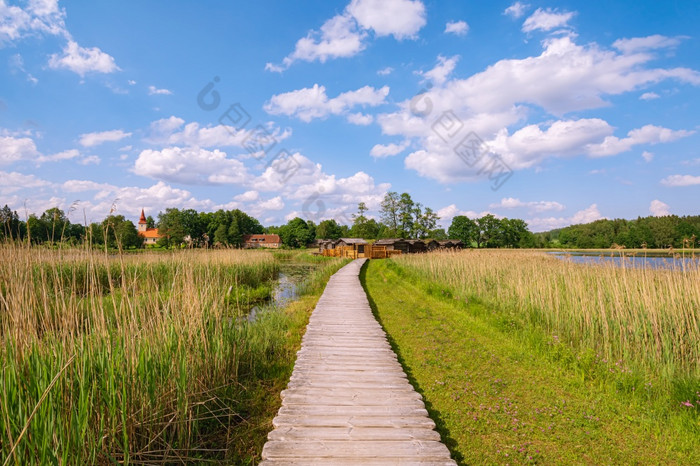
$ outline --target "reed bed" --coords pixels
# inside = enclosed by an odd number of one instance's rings
[[[196,250],[134,255],[109,255],[86,249],[60,251],[0,243],[0,464],[85,464],[121,462],[146,463],[226,457],[232,433],[245,420],[246,412],[238,412],[246,381],[262,378],[279,370],[277,360],[289,357],[287,315],[283,312],[260,313],[254,323],[240,317],[249,309],[244,300],[276,275],[279,266],[271,254],[254,251],[227,250],[211,251]]]
[[[440,287],[445,286],[444,293],[453,293],[462,299],[475,299],[487,305],[487,309],[507,326],[541,330],[550,345],[563,343],[577,350],[579,355],[592,351],[595,362],[606,363],[609,371],[642,374],[647,383],[661,383],[675,392],[675,397],[700,401],[700,337],[700,269],[697,264],[668,270],[625,266],[616,266],[612,264],[588,265],[577,264],[533,251],[469,251],[400,256],[395,261]]]

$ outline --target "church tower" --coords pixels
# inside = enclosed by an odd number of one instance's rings
[[[147,221],[144,212],[143,208],[142,210],[138,224],[138,232],[146,232],[147,228]]]

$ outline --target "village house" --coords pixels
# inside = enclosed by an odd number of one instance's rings
[[[281,245],[281,239],[279,235],[275,234],[254,234],[250,235],[244,235],[243,239],[244,243],[244,248],[248,249],[255,248],[279,248]]]
[[[148,228],[144,210],[142,210],[138,224],[138,234],[144,238],[144,245],[155,245],[160,238],[162,237],[159,233],[157,228]]]

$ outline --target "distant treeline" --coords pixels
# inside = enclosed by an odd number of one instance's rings
[[[598,248],[603,249],[612,247],[616,245],[628,248],[670,248],[695,247],[700,237],[700,216],[681,216],[670,215],[659,217],[640,217],[635,220],[616,219],[612,220],[605,219],[586,224],[575,225],[542,233],[536,234],[538,241],[546,247],[587,248]]]

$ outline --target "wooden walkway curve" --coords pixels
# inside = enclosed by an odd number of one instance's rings
[[[308,465],[327,464],[360,465],[399,464],[434,465],[455,465],[428,415],[421,397],[412,387],[388,342],[385,333],[374,317],[359,279],[359,272],[365,259],[356,259],[331,277],[310,319],[288,387],[282,393],[282,405],[273,422],[274,430],[270,432],[262,453],[262,465],[288,464]]]

